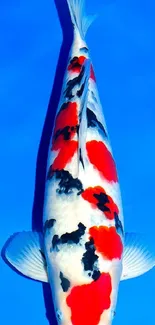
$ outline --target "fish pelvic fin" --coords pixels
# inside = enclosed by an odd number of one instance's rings
[[[98,15],[88,15],[90,16],[85,15],[84,4],[85,6],[85,0],[67,0],[68,5],[71,17],[71,20],[73,24],[75,32],[78,31],[82,39],[84,39],[88,29],[97,16]]]

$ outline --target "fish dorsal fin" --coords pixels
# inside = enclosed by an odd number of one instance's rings
[[[145,273],[155,266],[155,252],[151,247],[148,240],[148,243],[146,243],[146,239],[144,235],[133,233],[126,233],[125,236],[125,244],[123,258],[123,269],[122,273],[121,280],[124,280],[132,278],[137,277]]]
[[[88,95],[88,87],[90,72],[90,59],[87,59],[85,63],[85,78],[83,94],[82,93],[81,102],[80,115],[81,117],[79,131],[79,150],[81,150],[81,153],[83,157],[83,160],[85,160],[86,154],[86,145],[87,127],[87,113]]]
[[[43,251],[43,237],[41,233],[34,232],[28,231],[30,232],[23,232],[17,233],[10,237],[5,245],[4,252],[4,258],[18,271],[22,274],[35,280],[44,282],[48,282],[48,278],[46,268],[46,262]]]

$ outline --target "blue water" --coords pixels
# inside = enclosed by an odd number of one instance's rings
[[[62,41],[62,33],[55,3],[58,7],[62,25],[66,25],[65,36],[69,31],[66,20],[67,11],[63,0],[30,1],[18,0],[0,0],[0,90],[0,178],[1,182],[0,191],[0,205],[1,209],[0,226],[0,248],[8,237],[15,231],[30,230],[32,226],[39,229],[41,225],[41,214],[46,151],[55,109],[59,96],[64,68],[70,41],[64,44],[59,61],[58,72],[54,82],[55,73]],[[87,39],[91,52],[99,90],[109,131],[120,180],[123,201],[126,230],[151,233],[155,235],[155,213],[154,209],[155,187],[155,79],[155,44],[154,40],[155,30],[155,4],[153,0],[144,1],[126,0],[128,1],[86,0],[88,12],[96,12],[100,15],[89,31]],[[48,288],[39,283],[23,278],[11,270],[4,262],[0,259],[0,324],[11,325],[48,325],[45,304],[51,325],[55,325],[53,313],[50,298],[44,300],[43,290],[47,298]],[[153,270],[141,277],[121,283],[120,288],[115,325],[154,325],[154,314],[155,270]],[[49,109],[39,150],[39,145],[49,103]],[[36,160],[38,166],[35,192],[35,178]],[[53,83],[55,88],[50,100]]]

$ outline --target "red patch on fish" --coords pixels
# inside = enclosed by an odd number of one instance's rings
[[[96,83],[96,79],[93,67],[91,64],[90,73],[90,78],[94,80]]]
[[[56,143],[56,146],[54,143],[53,150],[60,150],[52,165],[51,166],[52,171],[56,170],[60,170],[65,168],[65,166],[69,163],[76,152],[78,148],[78,142],[73,140],[71,141],[66,141],[60,138],[59,139]]]
[[[72,127],[73,126],[75,127],[78,123],[77,107],[77,103],[75,102],[68,102],[67,105],[67,107],[59,112],[57,116],[55,124],[54,133],[59,130],[64,128],[64,127],[68,126]]]
[[[65,168],[65,167],[71,160],[78,148],[78,143],[76,140],[72,140],[77,131],[76,127],[77,127],[78,123],[77,106],[76,102],[69,102],[66,104],[66,108],[61,110],[58,114],[56,119],[54,131],[54,135],[55,137],[57,131],[60,131],[64,129],[64,128],[68,126],[69,130],[70,136],[69,140],[65,140],[63,134],[58,134],[60,135],[56,137],[56,140],[53,136],[53,141],[51,150],[54,151],[59,151],[58,154],[50,168],[51,172],[55,170],[60,170]]]
[[[102,273],[98,280],[94,281],[89,284],[86,284],[79,286],[74,287],[71,291],[69,295],[66,300],[68,305],[71,309],[71,320],[73,325],[98,325],[101,316],[104,311],[110,308],[111,301],[110,297],[112,289],[111,280],[109,273]]]
[[[96,226],[92,227],[89,230],[90,237],[92,237],[94,241],[94,244],[96,248],[96,251],[102,254],[104,258],[106,258],[109,260],[111,260],[115,258],[121,259],[122,254],[123,250],[123,245],[120,237],[117,233],[115,227],[111,227],[101,226],[98,227]]]
[[[93,208],[97,208],[102,211],[109,220],[113,220],[115,216],[115,212],[118,216],[119,212],[117,205],[114,202],[112,198],[108,195],[107,195],[105,191],[102,187],[98,186],[95,187],[90,187],[88,188],[81,194],[83,198],[89,202],[92,206]]]
[[[68,71],[77,72],[75,73],[80,73],[81,69],[81,68],[83,64],[86,59],[86,57],[82,56],[78,57],[75,57],[71,60],[69,65],[68,67]]]
[[[89,160],[94,166],[108,181],[112,181],[117,182],[118,180],[116,168],[114,160],[111,153],[109,151],[104,143],[100,141],[93,140],[89,142],[87,142],[86,146]]]

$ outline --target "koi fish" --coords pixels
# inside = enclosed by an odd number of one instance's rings
[[[50,143],[47,165],[43,218],[44,224],[43,233],[31,232],[32,231],[17,233],[11,238],[5,250],[6,259],[20,272],[30,278],[44,282],[49,282],[52,290],[55,312],[58,324],[65,325],[111,325],[115,314],[119,284],[123,280],[139,276],[152,268],[155,264],[155,255],[144,245],[142,236],[134,233],[125,233],[120,190],[116,167],[112,152],[107,129],[98,92],[94,70],[85,38],[86,33],[95,16],[84,16],[84,0],[67,0],[73,28],[74,35],[63,84],[61,96],[56,115]]]

